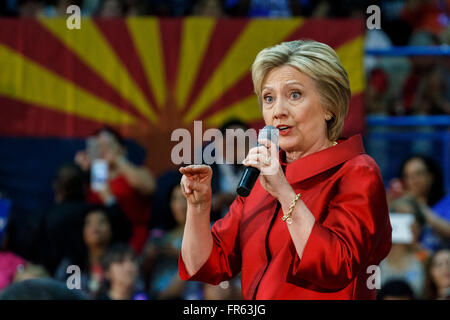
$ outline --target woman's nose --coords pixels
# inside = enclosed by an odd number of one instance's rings
[[[276,119],[281,119],[287,116],[287,109],[285,106],[285,102],[283,98],[280,98],[276,100],[274,107],[273,118]]]

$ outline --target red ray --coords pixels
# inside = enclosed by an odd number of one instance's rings
[[[158,18],[162,45],[164,63],[166,74],[167,87],[169,91],[173,91],[175,87],[176,78],[178,71],[180,48],[180,44],[181,34],[183,19],[179,18]]]
[[[184,111],[186,112],[197,97],[201,90],[208,81],[219,64],[223,59],[235,41],[249,22],[249,19],[218,19],[213,31],[211,32],[210,41],[205,52],[205,57],[200,66],[186,105]]]
[[[29,59],[41,65],[100,98],[139,118],[146,119],[133,106],[133,105],[122,96],[99,76],[56,37],[52,34],[42,25],[38,21],[30,19],[0,19],[0,43],[20,53]]]
[[[198,117],[200,119],[204,119],[214,114],[222,109],[227,106],[230,106],[239,101],[246,98],[253,93],[253,84],[251,76],[251,73],[247,73],[245,76],[238,81],[218,98],[215,102]]]
[[[131,76],[136,82],[144,94],[154,110],[157,111],[156,105],[156,101],[150,89],[149,83],[141,60],[136,48],[134,42],[126,24],[126,20],[122,19],[96,19],[94,22],[112,47]]]
[[[54,110],[47,109],[35,104],[29,104],[0,95],[0,136],[23,136],[46,137],[83,137],[88,135],[103,125],[93,120],[88,120],[77,116]]]
[[[364,33],[364,25],[363,20],[357,19],[307,19],[301,26],[283,41],[290,41],[302,39],[310,39],[325,43],[334,48],[338,47],[350,40]]]

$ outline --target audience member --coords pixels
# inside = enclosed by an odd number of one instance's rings
[[[428,260],[426,267],[426,275],[425,292],[424,299],[450,299],[450,249],[444,248],[436,251]]]
[[[21,257],[10,251],[8,247],[8,235],[10,228],[7,224],[5,231],[2,241],[0,244],[0,291],[12,283],[15,275],[18,269],[26,265],[27,261]]]
[[[40,244],[38,240],[40,237],[40,217],[39,212],[31,212],[32,214],[22,211],[15,210],[15,206],[13,202],[12,204],[7,222],[7,240],[5,238],[7,250],[19,256],[27,261],[32,262],[36,264],[40,264],[39,259],[39,246]]]
[[[41,237],[38,248],[39,252],[39,262],[44,265],[50,274],[54,274],[61,260],[71,252],[78,251],[81,241],[81,232],[87,205],[85,201],[85,191],[84,177],[80,168],[73,164],[62,165],[58,172],[53,184],[54,194],[54,203],[50,209],[43,214],[41,225],[41,229],[40,233]]]
[[[172,230],[177,224],[172,214],[167,214],[170,210],[170,199],[173,187],[179,184],[182,176],[178,169],[173,170],[169,170],[165,172],[159,177],[158,177],[156,185],[157,185],[154,195],[154,199],[152,207],[152,218],[150,224],[150,229],[165,231]]]
[[[126,7],[125,12],[126,12],[126,16],[137,16],[146,14],[148,11],[148,1],[134,0],[125,0],[124,2]]]
[[[387,92],[389,85],[389,79],[387,73],[381,68],[376,68],[370,71],[368,85],[365,92],[365,99],[366,109],[367,113],[373,114],[384,115],[388,115],[389,111],[388,100]]]
[[[448,242],[450,238],[450,221],[441,215],[441,212],[436,212],[433,208],[445,195],[443,184],[443,176],[440,167],[429,157],[419,155],[415,155],[404,161],[400,168],[400,176],[402,180],[404,192],[414,198],[420,206],[425,218],[425,224],[421,241],[422,246],[430,250],[432,250]]]
[[[194,5],[193,10],[193,15],[198,16],[206,16],[210,17],[219,18],[223,16],[224,14],[223,6],[222,5],[222,1],[218,0],[200,0]]]
[[[96,191],[92,190],[92,186],[87,200],[91,203],[112,204],[117,203],[128,218],[132,225],[132,236],[130,240],[130,244],[137,253],[140,253],[148,236],[148,227],[150,218],[151,204],[151,197],[155,189],[155,181],[151,172],[146,168],[131,163],[126,157],[126,149],[124,140],[113,128],[105,127],[95,133],[93,137],[93,147],[87,151],[81,151],[76,154],[75,161],[86,171],[90,169],[92,163],[96,158],[101,159],[106,161],[108,166],[107,183],[101,191]]]
[[[445,9],[445,5],[439,1],[425,1],[407,0],[404,5],[401,14],[402,19],[410,25],[412,29],[419,30],[426,30],[433,33],[437,34],[445,27],[445,23],[440,18],[441,15],[446,14]]]
[[[102,267],[104,275],[102,283],[99,290],[96,295],[96,299],[101,300],[147,300],[147,296],[142,290],[142,283],[139,289],[139,267],[137,257],[133,249],[129,246],[125,244],[116,244],[108,249],[101,260]]]
[[[122,17],[125,13],[126,9],[125,4],[123,1],[115,0],[103,0],[99,8],[99,11],[98,16],[101,18],[117,18]]]
[[[80,254],[82,250],[82,232],[85,216],[87,211],[92,209],[86,202],[86,193],[83,173],[77,165],[71,164],[67,164],[62,166],[59,170],[53,184],[55,195],[54,204],[42,217],[40,236],[40,241],[38,246],[39,254],[38,262],[44,265],[50,274],[54,274],[58,266],[63,258],[71,254]],[[108,215],[113,227],[116,231],[115,238],[121,241],[129,241],[131,234],[131,226],[128,220],[120,208],[115,204],[111,204],[103,209]]]
[[[24,18],[36,18],[39,16],[43,9],[43,1],[35,0],[18,0],[18,9],[19,17]]]
[[[343,3],[329,0],[314,1],[304,0],[282,0],[278,1],[268,0],[226,0],[224,3],[224,9],[229,15],[236,16],[259,17],[284,18],[293,16],[297,16],[317,18],[348,17],[353,17],[364,18],[367,6],[374,3],[367,1],[356,1],[348,0]]]
[[[54,1],[45,1],[45,5],[42,11],[45,17],[66,17],[68,16],[67,12],[67,8],[72,5],[76,5],[80,7],[81,9],[83,0],[56,0]]]
[[[39,278],[37,279],[31,279],[12,284],[0,294],[0,300],[85,300],[87,297],[77,290],[69,290],[66,285],[55,280],[47,278]]]
[[[387,283],[393,279],[401,279],[407,282],[414,292],[416,297],[422,296],[424,283],[425,273],[423,263],[424,263],[428,253],[421,248],[419,242],[422,227],[425,221],[420,208],[414,198],[405,196],[389,204],[389,209],[391,213],[413,214],[415,219],[411,227],[411,231],[413,238],[410,243],[398,242],[393,237],[393,241],[390,253],[380,264],[381,282],[382,287]]]
[[[415,113],[423,113],[422,106],[417,104],[417,101],[415,106],[414,104],[417,100],[417,96],[419,92],[419,88],[423,82],[427,79],[428,75],[436,68],[437,59],[432,56],[411,56],[409,57],[411,65],[410,72],[404,81],[401,93],[401,103],[403,107],[402,114],[407,115]],[[427,46],[438,45],[439,41],[438,37],[428,32],[416,32],[411,36],[411,40],[409,41],[409,45],[422,46]]]
[[[413,291],[409,285],[406,281],[397,279],[393,279],[384,284],[381,288],[377,293],[377,300],[414,300],[415,298]]]
[[[176,225],[173,229],[167,232],[163,232],[159,230],[154,230],[149,240],[143,255],[144,272],[148,279],[150,296],[153,299],[188,299],[199,298],[199,292],[200,284],[195,282],[187,282],[180,279],[178,273],[178,260],[186,218],[187,204],[180,187],[179,182],[172,187],[170,194],[170,210],[167,214],[173,215]]]
[[[149,9],[148,14],[156,16],[168,17],[169,16],[176,17],[180,17],[188,15],[192,13],[193,7],[197,0],[149,0]]]
[[[103,276],[103,270],[101,266],[101,260],[106,250],[115,240],[113,226],[109,216],[104,208],[95,206],[90,208],[85,216],[82,234],[83,242],[82,251],[71,254],[64,258],[57,269],[55,274],[55,278],[62,281],[66,281],[68,277],[67,268],[71,265],[75,265],[79,267],[81,272],[81,290],[91,296],[98,290]]]
[[[9,238],[11,230],[10,225],[7,225],[5,234],[1,244],[0,242],[0,291],[6,288],[13,283],[24,281],[28,279],[43,278],[50,278],[50,276],[46,270],[42,265],[32,263],[15,254],[15,253],[9,250],[8,245]]]
[[[435,115],[450,114],[450,102],[446,96],[446,84],[444,78],[444,71],[438,64],[436,67],[422,77],[418,86],[412,104],[412,109],[415,114],[430,115]]]
[[[214,156],[216,160],[211,166],[213,173],[211,185],[213,194],[212,199],[212,206],[211,210],[212,216],[212,220],[216,220],[222,218],[227,212],[230,205],[237,195],[236,190],[239,182],[245,170],[245,166],[241,164],[248,152],[250,141],[246,141],[244,146],[240,144],[245,140],[245,132],[250,128],[243,122],[236,119],[231,119],[222,125],[220,129],[223,139],[222,149],[216,147]],[[234,139],[229,139],[232,133],[234,135]],[[219,154],[221,149],[224,154]],[[229,133],[227,135],[227,129]],[[215,141],[212,143],[218,143]],[[220,161],[221,163],[216,163]]]

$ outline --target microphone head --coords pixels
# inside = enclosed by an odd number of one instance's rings
[[[278,129],[273,126],[267,125],[265,127],[261,129],[258,135],[258,140],[261,140],[266,139],[270,141],[276,145],[277,147],[278,145],[279,132]]]
[[[260,174],[260,170],[253,167],[247,167],[244,172],[238,185],[237,190],[238,195],[243,197],[247,197],[250,193]],[[263,140],[265,139],[270,141],[278,147],[279,130],[272,126],[266,126],[262,129],[261,129],[258,135],[258,140]]]

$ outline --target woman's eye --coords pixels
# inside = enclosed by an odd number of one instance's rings
[[[268,103],[272,103],[274,100],[272,96],[265,96],[264,99],[265,102]]]
[[[297,99],[300,98],[300,93],[298,92],[292,92],[291,95],[292,100],[293,99]]]

